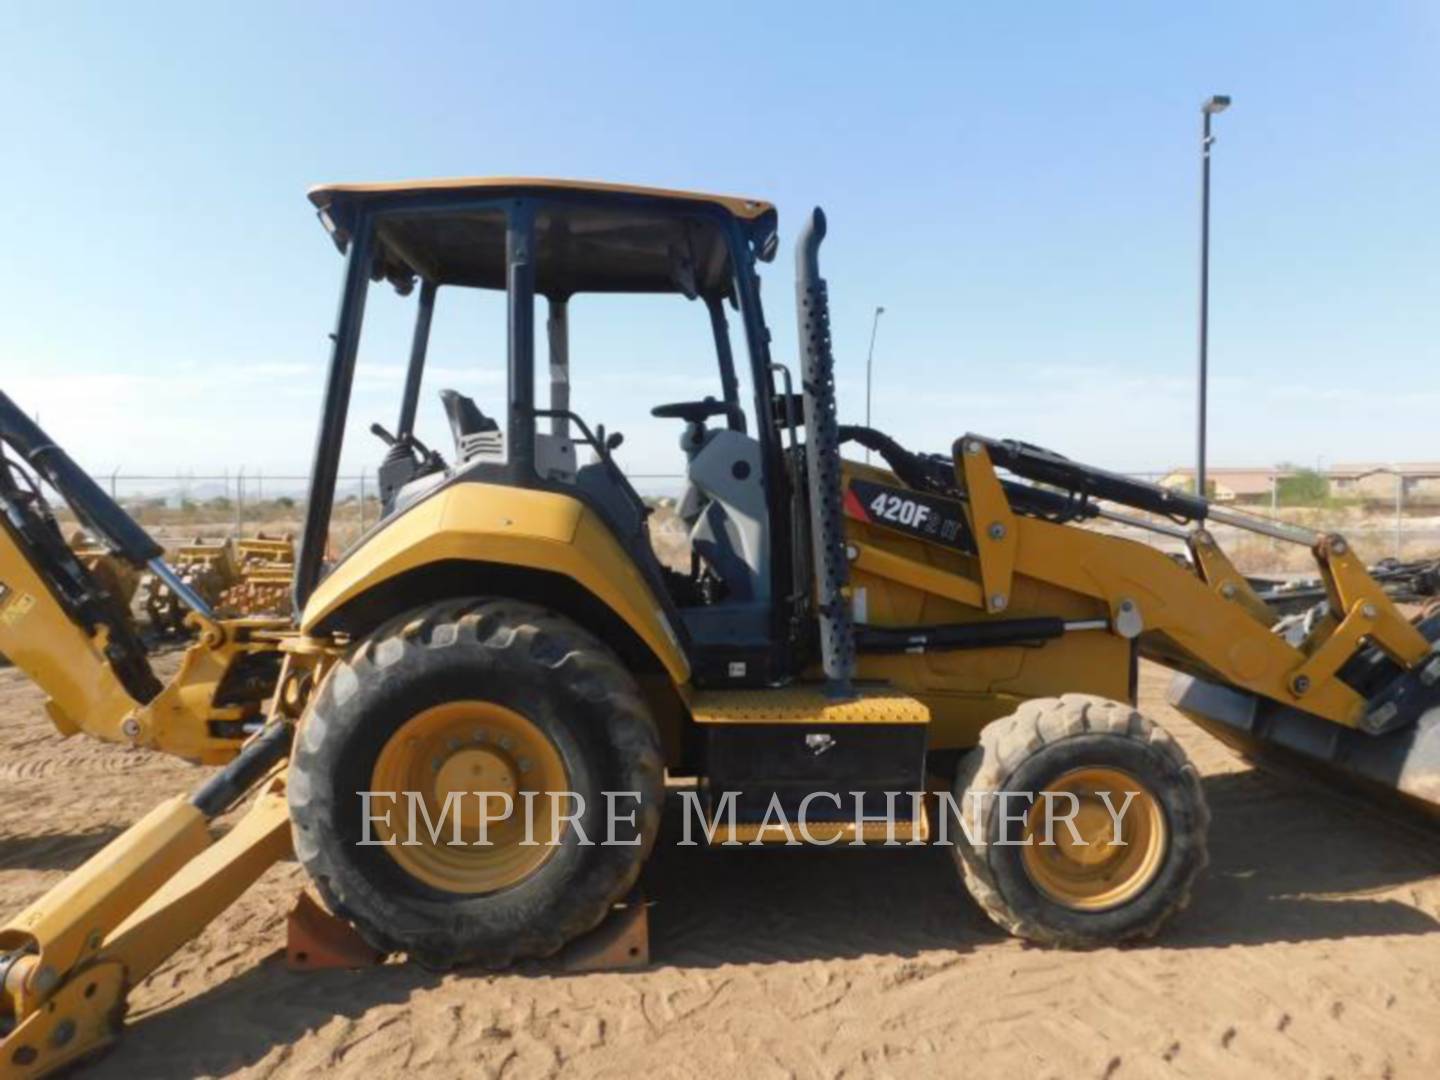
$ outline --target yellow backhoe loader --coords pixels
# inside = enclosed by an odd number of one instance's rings
[[[1196,772],[1172,737],[1134,707],[1140,657],[1176,670],[1175,703],[1209,731],[1250,751],[1283,750],[1426,804],[1440,801],[1437,622],[1407,620],[1342,540],[1250,517],[1011,441],[964,434],[944,457],[911,452],[881,432],[838,425],[818,209],[797,241],[798,372],[772,359],[757,270],[776,253],[777,212],[764,201],[590,183],[492,178],[319,187],[309,195],[346,264],[294,582],[295,622],[218,621],[160,560],[152,541],[6,400],[0,430],[14,456],[0,468],[0,643],[50,694],[58,724],[228,764],[189,796],[164,803],[0,930],[0,1072],[39,1076],[102,1048],[117,1036],[127,991],[292,849],[325,902],[377,949],[437,966],[545,957],[597,925],[636,880],[656,837],[666,777],[695,779],[709,842],[789,843],[797,815],[815,843],[933,842],[956,807],[973,809],[972,828],[947,832],[961,878],[999,925],[1038,943],[1083,947],[1148,936],[1184,903],[1206,860],[1207,809]],[[648,509],[615,457],[621,436],[583,418],[572,401],[570,300],[595,310],[616,293],[668,295],[706,321],[714,344],[713,393],[651,410],[681,430],[687,489],[677,508],[693,550],[688,573],[661,564],[647,538]],[[385,287],[415,298],[414,336],[394,433],[380,427],[382,520],[327,565],[328,532],[368,293]],[[158,688],[97,584],[67,559],[29,471],[62,492],[97,539],[169,583],[203,631],[171,685]],[[416,422],[437,295],[497,291],[506,302],[505,365],[505,398],[482,404],[455,389],[439,393],[454,439],[449,460],[417,439]],[[1213,521],[1311,547],[1327,597],[1325,613],[1282,625],[1211,539]],[[1118,521],[1184,540],[1184,560],[1108,529]],[[206,823],[259,788],[249,811],[217,841]],[[1056,801],[1072,809],[1053,843],[1034,843]],[[572,805],[536,824],[529,805],[562,794]],[[841,458],[846,442],[877,452],[884,468]],[[236,678],[250,688],[236,707],[225,689]]]

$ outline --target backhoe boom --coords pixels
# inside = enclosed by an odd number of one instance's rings
[[[246,735],[259,726],[261,705],[273,688],[279,665],[278,646],[291,624],[280,617],[218,620],[164,562],[160,547],[4,394],[0,392],[0,650],[48,694],[47,711],[61,734],[85,733],[109,741],[158,750],[212,765],[233,759]],[[163,686],[153,672],[144,646],[125,607],[69,548],[43,495],[37,475],[59,492],[76,516],[112,554],[139,569],[150,569],[193,609],[190,616],[201,632],[187,651],[177,676]]]

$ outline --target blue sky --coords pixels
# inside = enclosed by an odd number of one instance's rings
[[[1212,464],[1439,458],[1440,215],[1440,5],[1415,3],[1170,5],[742,4],[722,8],[677,4],[0,4],[0,203],[7,254],[0,262],[0,383],[93,470],[303,469],[308,463],[341,266],[302,196],[313,182],[473,174],[581,176],[761,196],[780,206],[783,251],[765,277],[777,359],[795,360],[790,243],[803,213],[819,202],[832,221],[824,263],[833,298],[843,417],[863,416],[863,368],[873,306],[885,305],[877,349],[876,423],[914,446],[943,450],[963,430],[1025,438],[1116,469],[1158,469],[1192,459],[1200,101],[1215,91],[1236,99],[1216,125],[1212,318]],[[670,298],[587,318],[575,333],[577,401],[587,417],[627,432],[630,468],[662,472],[678,464],[676,423],[645,420],[645,409],[712,377],[702,310]],[[503,344],[489,310],[443,310],[424,407],[436,432],[435,388],[451,383],[491,403]],[[404,339],[399,316],[377,307],[351,428],[392,420]],[[360,434],[346,448],[351,467],[375,463],[380,445]]]

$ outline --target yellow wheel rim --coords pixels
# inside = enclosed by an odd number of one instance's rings
[[[1023,866],[1034,885],[1051,900],[1077,911],[1098,912],[1118,907],[1137,897],[1158,875],[1168,847],[1168,827],[1161,804],[1154,794],[1129,773],[1109,767],[1080,768],[1063,774],[1044,789],[1051,797],[1038,796],[1026,819],[1026,846],[1021,849]],[[1047,801],[1051,807],[1051,843],[1046,844]],[[1074,808],[1073,831],[1062,819]],[[1118,836],[1111,809],[1121,817]],[[1109,808],[1102,793],[1108,793]]]
[[[389,817],[373,819],[373,836],[407,873],[435,889],[462,894],[487,894],[514,885],[534,873],[555,852],[559,838],[556,818],[574,811],[568,799],[552,799],[548,793],[569,791],[568,772],[551,738],[522,714],[494,702],[463,700],[430,707],[407,720],[383,746],[372,770],[371,791],[397,793],[394,802],[373,803],[377,814],[389,805]],[[439,836],[437,842],[420,811],[420,802]],[[410,827],[411,801],[416,802],[413,836]]]

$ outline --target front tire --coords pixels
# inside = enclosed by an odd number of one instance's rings
[[[633,884],[655,840],[663,796],[663,766],[653,722],[633,678],[609,648],[573,622],[539,607],[511,601],[475,599],[425,607],[391,621],[365,640],[324,682],[301,725],[290,767],[288,791],[296,852],[330,909],[352,921],[370,944],[385,952],[405,952],[431,968],[471,962],[498,968],[518,959],[548,956],[598,923]],[[408,835],[406,803],[359,793],[417,790],[432,820],[448,821],[441,812],[450,793],[508,790],[518,815],[530,791],[538,824],[527,836],[518,818],[491,823],[482,837],[475,811],[459,798],[461,845],[447,822],[435,842],[421,818],[418,835]],[[572,791],[585,802],[577,821],[547,834],[549,791]],[[613,818],[605,792],[637,793],[635,799],[615,795]],[[562,814],[579,804],[564,796]]]
[[[1208,860],[1205,841],[1210,816],[1197,773],[1173,738],[1129,705],[1073,693],[1060,698],[1036,699],[983,730],[980,744],[961,764],[953,791],[969,830],[958,829],[953,853],[969,892],[990,918],[1012,934],[1040,944],[1084,949],[1152,936],[1169,917],[1186,906],[1193,883]],[[1046,803],[1063,813],[1076,806],[1074,829],[1054,817],[1047,845],[1043,823]]]

